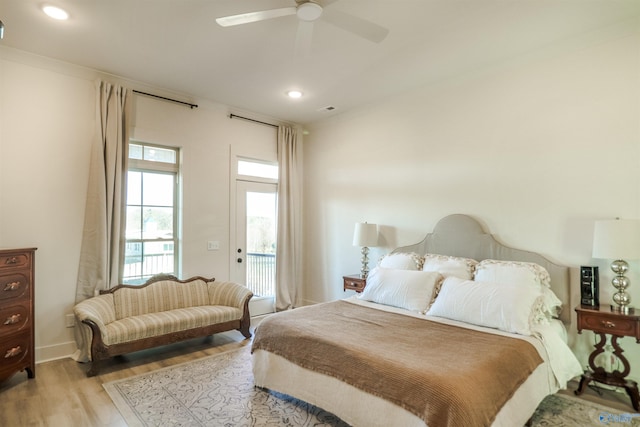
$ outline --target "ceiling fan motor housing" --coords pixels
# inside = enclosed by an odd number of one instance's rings
[[[318,19],[322,15],[323,9],[320,5],[312,1],[308,1],[297,6],[296,14],[299,19],[305,21],[314,21]]]

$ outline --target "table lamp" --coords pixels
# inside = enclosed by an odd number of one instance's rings
[[[378,234],[377,225],[364,222],[365,223],[356,223],[355,226],[353,241],[353,246],[358,246],[362,247],[362,256],[361,260],[362,264],[360,278],[366,278],[369,272],[368,265],[368,257],[369,247],[373,247],[377,244]]]
[[[629,268],[628,263],[623,259],[640,259],[640,221],[615,219],[595,221],[592,257],[602,259],[613,259],[611,269],[616,275],[612,280],[612,284],[616,291],[613,296],[614,304],[610,305],[612,310],[624,313],[629,313],[630,296],[626,291],[631,282],[625,275]]]

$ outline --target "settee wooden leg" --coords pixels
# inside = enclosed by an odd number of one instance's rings
[[[242,325],[241,328],[238,329],[238,331],[240,331],[245,338],[251,338],[252,334],[251,335],[250,329],[248,325]]]
[[[87,377],[92,377],[97,375],[99,371],[99,361],[96,360],[96,361],[89,362],[92,364],[87,372]]]

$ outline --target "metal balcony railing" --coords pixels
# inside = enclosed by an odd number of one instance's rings
[[[251,253],[247,253],[246,260],[246,286],[257,296],[275,296],[275,254]]]
[[[142,284],[155,274],[160,273],[175,274],[174,269],[174,254],[162,253],[164,254],[144,254],[144,263],[141,255],[126,257],[123,274],[123,283],[132,284]],[[246,260],[246,286],[257,296],[275,296],[275,254],[251,253],[247,253]]]
[[[159,254],[150,254],[129,256],[125,257],[125,262],[123,272],[123,283],[128,284],[142,284],[155,274],[159,273],[174,274],[174,253],[161,253]]]

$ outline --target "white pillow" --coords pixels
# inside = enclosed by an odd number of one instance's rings
[[[539,290],[543,297],[539,303],[533,316],[533,323],[547,324],[553,318],[557,318],[562,308],[562,303],[553,292],[550,288],[550,276],[547,270],[538,264],[526,262],[487,260],[483,260],[477,265],[474,280],[482,282],[496,282],[518,286],[532,286]]]
[[[423,257],[416,253],[391,253],[382,257],[378,262],[378,266],[385,268],[391,269],[414,270],[421,270],[424,259]]]
[[[424,257],[423,271],[436,271],[440,273],[445,277],[453,276],[469,280],[473,278],[475,267],[478,263],[476,260],[461,257],[433,254],[426,254]]]
[[[424,313],[430,306],[442,281],[442,277],[439,273],[408,270],[389,269],[380,267],[376,267],[368,274],[366,287],[359,298],[364,300],[402,308],[415,312]]]
[[[426,314],[432,316],[436,316],[497,329],[511,333],[515,333],[523,335],[531,335],[530,320],[532,309],[540,297],[540,292],[529,286],[519,287],[506,284],[466,280],[454,277],[444,279],[438,296]]]

